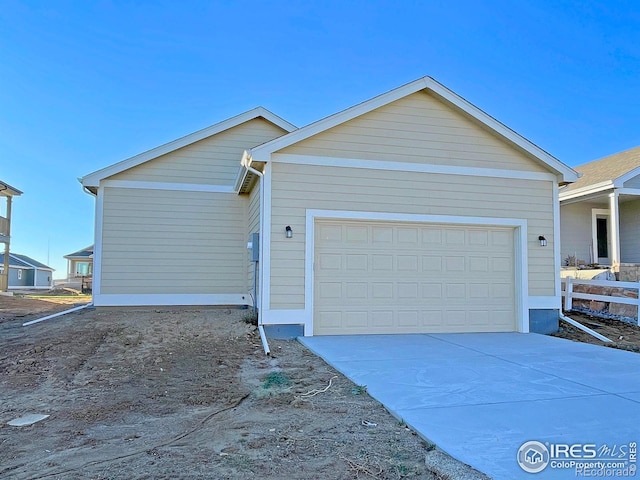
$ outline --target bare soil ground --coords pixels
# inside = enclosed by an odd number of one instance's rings
[[[571,340],[616,348],[640,353],[640,326],[630,324],[619,320],[602,318],[576,312],[570,312],[564,314],[577,321],[585,326],[610,339],[612,343],[606,343],[587,333],[582,331],[570,324],[561,320],[560,323],[560,331],[552,335],[562,338],[566,338]]]
[[[149,309],[86,309],[24,328],[21,323],[74,305],[24,297],[0,297],[0,478],[31,479],[161,479],[168,478],[244,479],[263,478],[304,479],[406,478],[439,479],[454,478],[424,462],[433,448],[366,394],[366,387],[353,384],[295,341],[270,341],[272,357],[265,356],[255,327],[244,321],[247,310],[163,308]],[[6,423],[28,413],[46,414],[51,416],[30,426],[14,427]],[[446,462],[464,470],[465,466],[447,457]]]

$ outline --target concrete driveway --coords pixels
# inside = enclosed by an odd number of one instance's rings
[[[324,336],[299,338],[302,343],[358,385],[366,385],[367,391],[393,414],[447,453],[498,480],[563,478],[576,478],[576,463],[563,470],[556,461],[585,463],[586,475],[614,476],[616,472],[601,470],[598,462],[626,462],[628,475],[635,472],[636,463],[629,461],[634,442],[640,445],[640,354],[534,334],[505,333],[489,334],[470,334]],[[521,454],[527,468],[535,470],[545,467],[540,473],[526,473],[518,464],[518,449],[528,441],[541,442],[526,447]],[[574,447],[573,453],[564,452],[563,444],[596,444]],[[559,448],[559,454],[553,455],[554,448]]]

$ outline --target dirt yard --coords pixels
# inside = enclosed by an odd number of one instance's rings
[[[265,356],[255,327],[245,321],[247,310],[162,308],[152,309],[87,309],[24,328],[21,323],[70,306],[39,299],[0,297],[0,478],[31,479],[162,479],[166,478],[223,479],[351,479],[362,478],[389,479],[409,478],[432,479],[461,478],[454,472],[467,468],[429,445],[366,394],[366,386],[353,385],[296,341],[270,341],[272,357]],[[30,426],[14,427],[6,423],[25,414],[44,414],[50,417]],[[439,455],[428,465],[424,456]],[[479,473],[472,473],[468,478],[483,478]]]
[[[577,341],[627,350],[640,353],[640,326],[629,324],[618,320],[602,318],[576,312],[571,312],[566,315],[602,335],[612,340],[612,343],[606,343],[599,340],[591,335],[580,330],[572,325],[561,320],[560,323],[560,331],[553,335],[559,337]]]
[[[428,479],[485,478],[426,443],[367,394],[365,386],[354,385],[295,341],[270,341],[272,356],[265,356],[255,327],[247,323],[247,310],[166,308],[148,309],[86,309],[25,328],[21,323],[86,302],[87,297],[0,297],[0,478],[31,479],[49,478],[62,479],[252,479],[258,477],[274,479],[389,479],[412,478]],[[618,322],[571,314],[576,319],[615,341],[617,347],[639,351],[640,328]],[[601,343],[564,323],[558,336],[593,343]],[[6,423],[27,414],[50,415],[31,426],[15,427]]]

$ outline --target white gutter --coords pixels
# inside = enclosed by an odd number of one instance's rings
[[[264,191],[263,178],[263,173],[252,167],[251,166],[251,158],[247,151],[245,150],[242,157],[241,164],[243,166],[250,172],[256,175],[260,178],[261,186],[260,194],[263,195]],[[270,352],[267,340],[262,323],[261,322],[260,316],[258,313],[258,329],[262,343],[265,354],[269,356]],[[262,235],[262,228],[263,212],[261,212],[261,216],[260,220],[261,226],[261,237]],[[262,246],[262,239],[260,239],[260,243]],[[257,299],[257,291],[256,294]]]
[[[612,343],[612,340],[609,339],[591,329],[572,319],[560,313],[560,319],[561,319],[581,330],[585,332],[606,343]]]
[[[38,319],[23,323],[22,326],[27,326],[57,317],[83,309],[93,305],[92,302],[84,305],[60,312],[47,316]]]

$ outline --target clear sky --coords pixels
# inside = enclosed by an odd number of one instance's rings
[[[238,2],[230,1],[74,1],[58,0],[24,1],[0,0],[0,179],[25,192],[14,200],[12,251],[25,254],[56,268],[55,278],[65,277],[66,263],[63,256],[93,243],[94,198],[83,192],[77,178],[260,105],[300,127],[423,76],[431,76],[570,166],[574,166],[640,145],[640,10],[636,1],[486,0]]]

